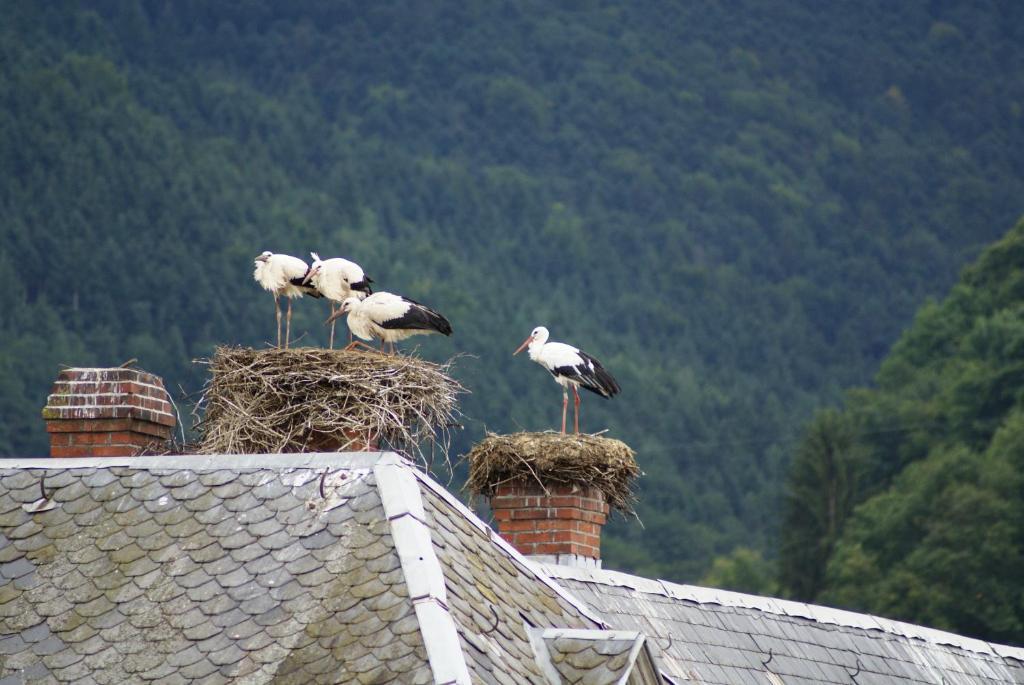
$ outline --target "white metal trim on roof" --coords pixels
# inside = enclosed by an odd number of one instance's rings
[[[879,631],[908,638],[918,639],[931,644],[950,646],[985,655],[1012,658],[1024,663],[1024,648],[1001,645],[947,632],[867,614],[863,614],[822,606],[710,588],[678,584],[662,580],[654,580],[606,569],[583,568],[544,564],[538,564],[542,571],[557,579],[566,579],[627,588],[642,592],[698,603],[754,609],[773,614],[798,617],[825,624]]]
[[[534,627],[527,625],[526,630],[534,656],[536,662],[547,680],[549,685],[561,685],[561,678],[551,659],[551,655],[544,640],[544,635],[545,629]]]
[[[617,685],[627,685],[628,681],[634,672],[637,666],[637,661],[641,652],[645,650],[646,636],[639,632],[628,657],[628,666],[625,670]],[[651,662],[651,670],[656,674],[659,672],[648,652],[648,658]]]
[[[560,628],[544,628],[541,635],[546,639],[555,639],[562,638],[578,640],[615,640],[634,641],[643,636],[640,631],[632,630],[598,629]]]
[[[395,461],[379,462],[373,469],[384,510],[389,523],[393,542],[416,614],[431,670],[436,684],[470,685],[471,680],[455,622],[448,609],[446,587],[442,569],[433,547],[430,531],[426,525],[421,491],[416,483],[415,470],[411,464],[396,457]]]
[[[143,470],[219,470],[235,468],[320,468],[353,469],[369,468],[378,464],[403,463],[402,459],[394,452],[330,452],[322,453],[183,455],[100,457],[62,458],[0,458],[0,469],[11,468],[60,470],[66,469],[89,468],[129,467]]]

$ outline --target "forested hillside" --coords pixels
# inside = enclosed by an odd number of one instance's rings
[[[970,266],[944,302],[926,304],[881,367],[875,389],[852,391],[843,412],[829,411],[817,415],[794,463],[786,509],[781,565],[784,586],[796,596],[909,620],[1001,642],[1024,643],[1024,379],[1024,224],[1023,220]]]
[[[646,471],[638,510],[645,526],[619,520],[604,538],[608,565],[678,580],[699,578],[714,558],[742,545],[773,558],[784,478],[800,427],[815,407],[838,401],[845,387],[866,383],[924,298],[945,294],[963,264],[1016,220],[1024,197],[1024,4],[999,2],[873,1],[824,5],[807,0],[686,2],[327,2],[113,0],[0,4],[0,418],[0,454],[44,454],[40,408],[60,364],[118,364],[130,358],[190,393],[202,384],[202,369],[190,363],[221,343],[263,345],[274,336],[273,301],[251,281],[252,258],[262,250],[354,257],[383,286],[434,306],[454,322],[454,338],[424,342],[419,353],[438,360],[463,351],[456,372],[469,389],[460,452],[485,432],[555,427],[560,410],[559,390],[541,369],[510,352],[538,323],[600,358],[624,387],[616,399],[584,398],[583,424],[631,443]],[[323,344],[326,304],[298,301],[293,326],[305,344]]]

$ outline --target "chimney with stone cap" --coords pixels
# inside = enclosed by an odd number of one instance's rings
[[[546,483],[544,488],[534,480],[525,479],[497,485],[489,502],[501,536],[521,553],[538,561],[580,567],[601,568],[600,542],[601,530],[607,519],[609,508],[603,491],[595,487],[556,483]]]
[[[131,368],[69,368],[60,372],[42,412],[50,438],[52,457],[96,457],[137,455],[166,443],[171,437],[176,421],[170,400],[161,377]]]

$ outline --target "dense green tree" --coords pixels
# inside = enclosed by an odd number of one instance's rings
[[[700,585],[768,596],[772,596],[778,594],[778,584],[775,577],[776,571],[773,564],[765,560],[760,552],[743,547],[737,547],[728,555],[716,557],[709,569],[700,580]]]
[[[810,424],[793,458],[784,503],[779,561],[779,580],[796,599],[813,600],[821,589],[826,565],[846,521],[855,505],[860,500],[865,461],[864,448],[856,441],[856,426],[849,416],[830,409],[817,414]]]
[[[823,601],[997,641],[1019,643],[1024,639],[1024,592],[1019,581],[1024,575],[1024,477],[1024,415],[1015,412],[997,435],[992,447],[981,455],[962,447],[937,453],[904,469],[889,490],[870,499],[859,508],[829,563],[827,588],[819,597]]]
[[[1023,220],[969,266],[944,302],[926,304],[880,368],[876,387],[851,393],[842,415],[830,409],[818,415],[808,432],[831,421],[857,427],[845,436],[847,453],[863,455],[863,486],[852,491],[854,510],[833,529],[814,525],[816,517],[798,515],[825,496],[826,487],[808,487],[806,450],[797,453],[788,478],[793,492],[783,529],[780,565],[783,587],[798,596],[939,627],[1002,642],[1024,643],[1024,510],[1024,383],[1021,361],[1024,350],[1024,224]],[[809,462],[820,469],[830,463],[822,449]]]

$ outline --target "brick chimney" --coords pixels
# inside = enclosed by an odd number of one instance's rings
[[[489,502],[501,536],[523,554],[539,561],[579,567],[600,568],[600,534],[609,512],[603,491],[594,487],[555,483],[546,483],[546,489],[534,480],[519,480],[497,485]]]
[[[131,456],[170,440],[176,421],[162,378],[139,370],[124,368],[70,368],[62,371],[55,382],[42,413],[50,439],[52,457]]]

